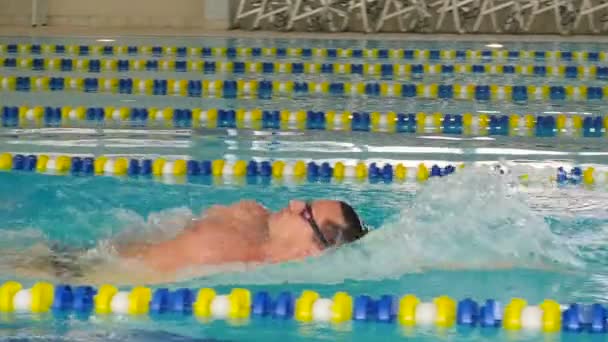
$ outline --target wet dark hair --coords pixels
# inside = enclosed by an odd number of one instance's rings
[[[343,217],[345,223],[340,225],[333,223],[328,224],[329,228],[337,232],[335,242],[337,245],[349,243],[353,242],[361,238],[367,234],[369,230],[365,225],[351,205],[343,201],[339,201]]]

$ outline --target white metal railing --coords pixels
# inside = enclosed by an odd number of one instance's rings
[[[375,27],[375,31],[381,31],[389,19],[397,18],[398,28],[401,32],[412,31],[417,27],[419,27],[421,22],[431,17],[431,15],[424,0],[410,0],[406,1],[400,0],[385,0],[383,5],[382,12],[378,19]]]
[[[237,0],[239,5],[233,19],[234,27],[257,29],[268,23],[274,23],[270,28],[284,30],[332,31],[362,31],[366,32],[395,31],[416,31],[455,32],[459,33],[472,32],[498,33],[505,32],[528,32],[568,34],[574,32],[606,32],[608,28],[608,0]],[[587,25],[581,25],[586,20]]]

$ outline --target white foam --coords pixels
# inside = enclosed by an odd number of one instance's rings
[[[241,283],[251,284],[296,283],[338,283],[347,279],[362,280],[376,280],[393,278],[431,268],[475,269],[480,267],[490,269],[500,265],[525,266],[535,267],[543,263],[559,264],[569,267],[581,264],[569,240],[552,233],[542,214],[530,209],[525,192],[518,192],[505,177],[501,178],[485,170],[475,170],[437,179],[429,180],[415,200],[404,207],[401,212],[390,220],[382,227],[370,233],[365,239],[317,258],[292,262],[287,265],[271,265],[263,266],[245,273],[224,273],[205,279],[212,284]]]
[[[220,273],[205,277],[205,287],[221,284],[341,283],[345,280],[377,280],[397,278],[423,269],[456,267],[465,269],[481,267],[490,269],[501,263],[523,267],[549,263],[553,265],[583,269],[589,264],[588,260],[604,260],[607,256],[604,247],[608,237],[608,222],[600,223],[591,231],[565,234],[553,233],[544,217],[558,214],[565,217],[565,230],[576,224],[567,222],[570,216],[574,219],[587,215],[593,218],[608,217],[605,207],[608,195],[579,189],[545,189],[538,193],[530,189],[521,192],[509,175],[499,177],[485,168],[471,169],[466,168],[451,176],[429,180],[420,190],[413,201],[386,203],[388,207],[400,207],[401,211],[363,240],[319,257],[285,264],[260,266],[239,264],[200,267],[183,273],[183,279],[200,278],[201,273]],[[86,213],[75,212],[72,218],[80,221],[104,232],[102,237],[96,237],[98,246],[86,254],[92,258],[111,258],[116,243],[163,241],[173,237],[191,224],[195,215],[186,207],[159,211],[143,216],[131,210],[115,209],[108,213],[109,221],[91,223]],[[4,238],[0,245],[6,250],[12,244],[21,246],[45,241],[45,234],[34,228],[25,235],[25,231],[10,235],[11,230],[0,230]],[[388,196],[377,199],[381,201],[394,201],[396,197]],[[16,252],[15,257],[25,257]]]

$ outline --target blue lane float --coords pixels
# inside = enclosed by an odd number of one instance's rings
[[[376,162],[337,162],[297,160],[293,161],[275,160],[240,160],[236,161],[220,160],[168,160],[163,158],[149,159],[132,159],[121,157],[110,158],[103,156],[96,157],[86,156],[51,156],[43,154],[37,155],[28,155],[5,153],[0,153],[0,171],[16,171],[58,175],[89,176],[140,177],[163,181],[171,180],[182,182],[208,179],[227,178],[232,180],[265,181],[326,182],[352,180],[359,182],[384,183],[424,182],[430,179],[448,176],[465,167],[465,164],[453,165],[426,165],[422,163],[415,165],[396,164]],[[608,184],[608,171],[589,167],[583,168],[576,166],[570,168],[558,167],[553,174],[542,180],[562,185],[572,184],[590,186]],[[530,176],[526,173],[517,175],[522,182],[530,181]],[[505,172],[499,167],[496,171]]]
[[[458,301],[444,295],[425,301],[411,294],[398,295],[388,294],[376,298],[363,294],[353,296],[341,290],[330,297],[323,297],[313,290],[305,290],[298,294],[285,290],[274,295],[265,290],[253,292],[243,288],[234,288],[223,294],[211,288],[181,288],[175,289],[142,287],[120,288],[107,284],[97,287],[38,282],[28,289],[16,281],[9,281],[0,285],[0,311],[6,320],[11,314],[46,313],[61,315],[71,312],[79,314],[104,316],[109,315],[132,316],[178,314],[182,316],[195,316],[206,322],[214,319],[245,320],[251,317],[286,320],[293,319],[300,322],[328,322],[339,324],[356,321],[366,324],[397,324],[405,326],[436,326],[442,328],[465,327],[487,329],[521,330],[554,333],[561,331],[584,333],[603,334],[607,332],[607,309],[599,303],[586,304],[574,303],[564,305],[547,298],[538,304],[531,304],[520,298],[514,298],[503,304],[495,299],[488,299],[481,303],[469,297]]]
[[[0,111],[0,126],[10,128],[104,126],[150,127],[199,128],[213,129],[221,128],[279,130],[291,131],[298,130],[355,131],[360,132],[410,134],[436,134],[478,136],[533,136],[541,138],[552,137],[572,137],[599,138],[608,136],[608,115],[574,114],[539,115],[529,114],[504,114],[442,113],[438,112],[432,113],[418,112],[414,113],[346,111],[283,110],[194,108],[99,107],[1,106]]]

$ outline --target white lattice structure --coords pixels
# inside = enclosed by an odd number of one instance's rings
[[[520,13],[523,13],[529,9],[527,20],[523,27],[524,31],[528,32],[539,16],[547,12],[553,12],[554,18],[554,24],[558,33],[565,34],[570,31],[566,28],[575,21],[573,15],[575,12],[575,8],[572,0],[516,0],[517,4],[515,5]]]
[[[261,11],[256,18],[254,25],[256,29],[260,27],[262,23],[267,22],[274,24],[276,28],[284,28],[288,25],[291,12],[293,8],[293,0],[262,0]]]
[[[431,17],[431,13],[429,11],[424,0],[385,0],[382,9],[381,13],[376,24],[375,30],[380,32],[388,20],[395,18],[397,19],[399,30],[405,32],[413,30],[420,21]]]
[[[573,30],[599,32],[598,21],[605,31],[608,27],[608,0],[240,0],[233,22],[235,27],[248,26],[247,28],[256,29],[267,26],[272,29],[306,29],[310,31],[327,31],[362,30],[366,32],[397,30],[402,32],[413,31],[443,31],[460,33],[481,31],[499,33],[505,31],[551,33],[567,34]],[[588,21],[588,27],[580,28],[581,21]]]
[[[478,32],[484,20],[489,16],[491,24],[492,29],[496,32],[503,32],[503,26],[499,24],[497,15],[502,11],[509,10],[513,11],[516,6],[516,1],[510,0],[482,0],[480,8],[479,14],[473,26],[473,32]],[[524,23],[523,18],[520,13],[515,13],[513,20],[514,19],[519,23],[519,27],[523,27]]]
[[[252,19],[251,29],[259,29],[263,24],[267,23],[274,24],[274,28],[281,28],[286,25],[292,9],[292,0],[240,0],[232,25],[235,28],[242,28],[244,22]],[[284,23],[278,23],[280,18],[284,18]]]
[[[232,21],[232,27],[236,28],[240,28],[243,20],[247,19],[251,17],[255,18],[260,14],[261,10],[261,6],[262,0],[240,0],[237,9],[237,11]]]
[[[310,27],[315,25],[333,32],[338,31],[344,31],[349,24],[350,14],[349,9],[351,6],[351,0],[295,0],[291,14],[286,28],[289,30],[294,28],[297,23],[304,21]]]
[[[440,30],[444,24],[447,15],[451,13],[453,21],[454,29],[459,33],[465,33],[466,31],[465,26],[464,28],[465,15],[470,16],[472,13],[475,18],[478,16],[475,13],[479,11],[480,5],[480,0],[440,0],[431,4],[431,7],[435,8],[438,15],[438,18],[435,26],[435,30]]]
[[[596,19],[595,14],[604,10],[608,9],[608,1],[603,0],[594,2],[593,0],[582,0],[579,9],[576,19],[574,23],[574,29],[577,29],[581,21],[585,18],[587,19],[589,27],[592,32],[596,33],[600,32],[595,23]],[[604,22],[602,29],[606,30],[608,22]]]
[[[375,18],[371,15],[372,9],[380,5],[380,0],[352,0],[349,7],[348,12],[352,14],[355,17],[359,18],[361,21],[363,31],[368,33],[374,31],[375,25]],[[351,24],[354,18],[350,18],[350,22]]]

